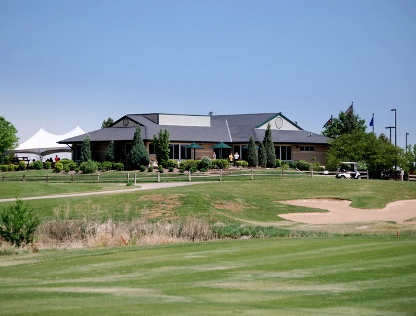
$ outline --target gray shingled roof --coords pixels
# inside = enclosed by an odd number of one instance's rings
[[[168,129],[171,142],[218,142],[247,143],[252,136],[257,143],[264,140],[264,129],[256,129],[260,126],[278,115],[284,116],[280,113],[261,113],[259,114],[215,115],[211,116],[211,127],[182,126],[171,126],[159,125],[139,114],[132,114],[126,115],[132,120],[141,125],[141,135],[144,140],[152,140],[154,135],[157,135],[161,129]],[[81,143],[86,135],[89,135],[91,142],[125,141],[132,140],[136,127],[108,127],[67,139],[59,141],[59,143],[67,144],[72,143]],[[275,143],[284,143],[327,144],[329,139],[327,137],[305,131],[298,127],[295,123],[291,122],[301,130],[272,130],[272,138]],[[122,118],[113,123],[119,122]]]

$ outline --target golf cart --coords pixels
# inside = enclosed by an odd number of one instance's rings
[[[336,174],[336,178],[343,179],[361,179],[360,174],[358,171],[356,162],[341,162]]]

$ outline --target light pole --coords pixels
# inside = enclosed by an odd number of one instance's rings
[[[390,110],[395,112],[395,123],[394,127],[395,131],[395,146],[397,146],[397,113],[396,109],[392,109]]]
[[[409,133],[406,132],[406,152],[407,154],[408,142],[408,140],[407,142]]]
[[[391,126],[387,126],[389,127],[385,127],[385,128],[390,130],[390,133],[389,140],[391,144],[391,129],[395,128]]]

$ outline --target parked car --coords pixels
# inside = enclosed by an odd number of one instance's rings
[[[361,179],[360,173],[358,171],[356,162],[341,162],[340,166],[337,171],[336,176],[336,178],[343,179]]]

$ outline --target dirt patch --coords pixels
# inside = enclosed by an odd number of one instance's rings
[[[299,206],[329,211],[324,213],[298,213],[280,214],[279,216],[287,220],[310,224],[331,224],[376,221],[391,221],[400,224],[409,224],[416,216],[416,200],[403,200],[390,203],[383,209],[358,209],[350,206],[351,202],[347,200],[325,199],[305,199],[301,200],[278,201],[281,203],[290,205]]]
[[[168,195],[156,194],[145,196],[138,198],[139,202],[144,202],[144,207],[141,211],[142,217],[146,219],[151,219],[158,218],[162,217],[167,220],[177,218],[176,209],[182,205],[179,199],[184,195],[180,194],[172,194]]]
[[[215,208],[220,210],[224,210],[236,213],[241,211],[248,207],[242,203],[235,202],[231,202],[227,201],[228,202],[218,203],[214,203],[212,204]]]

